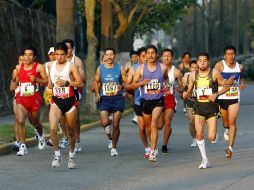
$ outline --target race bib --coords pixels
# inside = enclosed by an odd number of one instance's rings
[[[158,79],[152,79],[148,84],[144,86],[144,93],[149,94],[159,94],[161,91],[161,84],[160,84]]]
[[[200,87],[200,88],[196,90],[197,99],[200,100],[208,100],[208,98],[211,94],[212,96],[212,88],[204,88]]]
[[[239,94],[239,88],[237,84],[232,84],[234,85],[230,85],[229,91],[228,91],[224,94],[229,97],[236,96],[240,95]]]
[[[27,83],[20,83],[20,96],[30,96],[34,95],[35,91],[35,86],[33,85],[29,82]]]
[[[175,87],[175,85],[173,84],[169,84],[168,87],[168,89],[165,89],[164,92],[164,96],[173,95],[174,95]]]
[[[117,94],[118,92],[118,86],[116,82],[106,82],[108,83],[103,83],[102,87],[102,91],[104,96],[113,96]]]
[[[53,89],[53,95],[60,98],[68,98],[69,96],[69,87],[62,87],[54,86]]]

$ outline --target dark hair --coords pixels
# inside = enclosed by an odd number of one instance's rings
[[[54,45],[55,51],[58,50],[63,50],[65,53],[66,55],[68,52],[68,48],[65,42],[58,42]]]
[[[24,51],[22,51],[19,53],[19,57],[22,56],[24,56]]]
[[[225,54],[227,50],[234,50],[234,53],[236,53],[236,48],[232,45],[228,45],[230,46],[226,46],[224,49],[224,54]]]
[[[190,58],[191,56],[190,52],[186,52],[188,51],[184,52],[182,55],[182,59],[183,58],[187,55],[189,55]]]
[[[201,56],[203,56],[207,57],[208,62],[209,60],[209,54],[205,52],[202,52],[198,54],[197,59]]]
[[[146,48],[144,47],[142,47],[138,49],[137,52],[140,57],[141,53],[146,51]]]
[[[197,60],[191,60],[189,64],[190,68],[192,64],[197,64]]]
[[[116,54],[115,49],[113,48],[109,48],[111,47],[107,48],[104,50],[104,54],[107,53],[105,52],[109,50],[113,51],[114,54]]]
[[[25,48],[23,52],[23,54],[24,54],[26,50],[32,50],[33,52],[34,57],[38,56],[37,55],[37,49],[33,46],[29,46]]]
[[[165,52],[170,52],[173,58],[174,54],[173,51],[171,49],[167,48],[165,49],[163,49],[162,54]]]
[[[130,51],[129,55],[131,59],[132,54],[133,55],[138,55],[138,52],[133,50],[131,51]]]
[[[71,47],[74,48],[74,43],[72,39],[66,39],[62,41],[65,43],[70,43]]]
[[[158,51],[157,47],[153,45],[150,45],[146,47],[146,53],[148,49],[154,49],[157,55]]]

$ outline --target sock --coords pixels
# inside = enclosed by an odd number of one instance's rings
[[[225,130],[226,135],[227,134],[229,133],[229,129],[227,127]]]
[[[111,134],[111,125],[108,125],[108,126],[104,128],[106,134]]]
[[[75,154],[75,152],[69,152],[69,156],[70,158],[74,158]]]
[[[233,148],[230,146],[227,147],[232,151],[230,152],[233,152]]]
[[[205,147],[205,143],[204,139],[200,141],[198,139],[197,142],[198,146],[200,150],[201,155],[203,160],[207,160],[206,151]]]
[[[55,152],[55,156],[60,157],[61,155],[60,150],[56,151]]]

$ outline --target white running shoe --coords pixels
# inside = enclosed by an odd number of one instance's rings
[[[229,139],[229,130],[227,129],[225,129],[224,134],[224,138],[227,142]]]
[[[81,142],[80,141],[76,141],[75,146],[74,152],[76,153],[80,153],[82,150]]]
[[[42,136],[38,136],[38,146],[39,150],[41,150],[45,149],[46,145],[45,136],[43,132]]]
[[[216,137],[214,141],[211,141],[212,144],[216,144],[218,141],[218,133],[216,133]]]
[[[112,140],[108,140],[108,149],[112,149],[113,144],[112,146]]]
[[[118,156],[118,153],[116,149],[114,148],[112,148],[111,151],[111,156],[113,157],[114,156]]]
[[[61,156],[58,156],[54,155],[54,160],[52,162],[52,167],[60,167]]]
[[[149,147],[147,148],[145,148],[144,160],[145,159],[149,159],[150,151],[151,153],[151,148]]]
[[[21,144],[18,152],[17,151],[17,156],[23,156],[27,154],[28,154],[28,152],[25,144]]]
[[[69,169],[74,169],[76,166],[74,159],[74,156],[73,158],[69,157],[68,166]]]
[[[157,148],[156,150],[151,150],[149,157],[149,161],[154,162],[158,161],[157,160],[158,152]]]
[[[199,166],[199,169],[205,169],[209,167],[209,163],[208,159],[205,160],[204,158]]]
[[[193,141],[191,145],[189,146],[192,147],[196,147],[197,145],[197,140],[195,139],[193,139]]]
[[[132,121],[134,124],[138,124],[137,114],[136,116],[135,114],[132,120]]]
[[[64,137],[60,140],[59,147],[60,149],[64,149],[69,145],[68,138],[64,138]]]

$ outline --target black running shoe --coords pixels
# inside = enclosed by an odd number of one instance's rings
[[[162,153],[164,154],[168,154],[168,150],[167,145],[163,145],[162,148]]]

